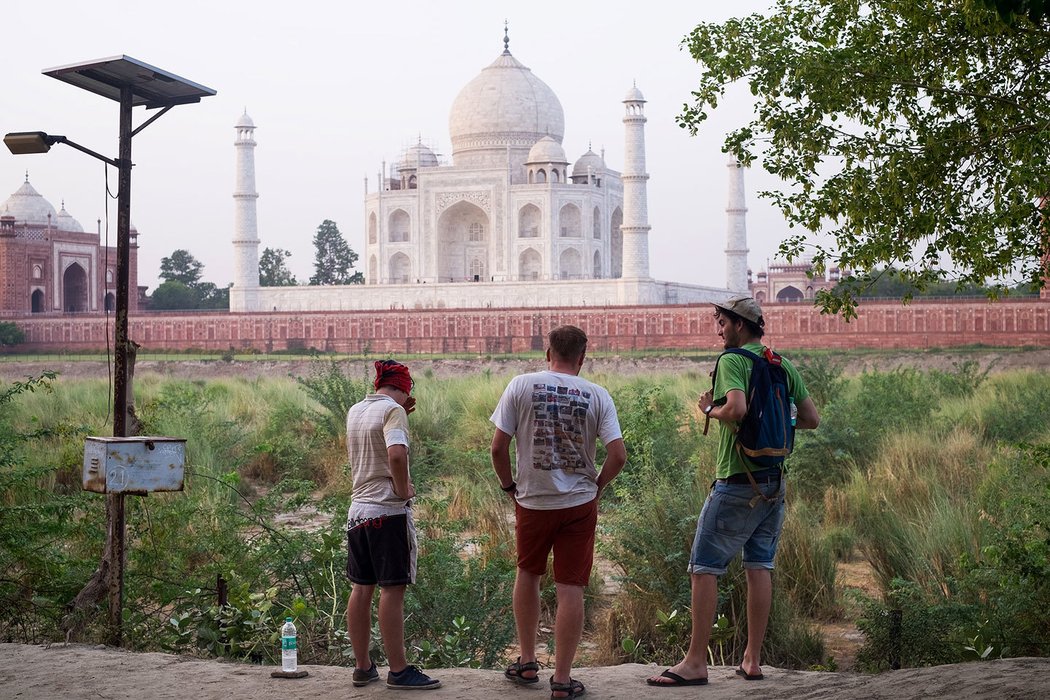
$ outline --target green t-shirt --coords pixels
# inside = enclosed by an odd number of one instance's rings
[[[747,397],[749,380],[752,367],[752,360],[744,356],[733,354],[722,355],[718,362],[713,397],[715,405],[724,405],[727,393],[735,389],[742,390]],[[725,478],[745,471],[744,461],[747,460],[747,468],[754,472],[764,468],[746,459],[735,447],[735,434],[739,425],[736,421],[726,423],[719,421],[719,443],[717,459],[716,478]],[[797,405],[810,396],[797,369],[784,357],[782,365],[786,371],[789,393]],[[758,343],[750,343],[741,347],[757,355],[763,354],[766,347]]]

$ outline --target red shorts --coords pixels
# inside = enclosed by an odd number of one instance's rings
[[[598,508],[597,498],[589,502],[575,507],[552,510],[527,509],[516,503],[516,524],[517,566],[528,573],[541,576],[546,572],[548,555],[554,550],[554,579],[556,583],[585,587],[589,582],[592,568]]]

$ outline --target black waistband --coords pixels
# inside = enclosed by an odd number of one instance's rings
[[[768,484],[778,482],[781,478],[781,469],[772,468],[758,471],[751,472],[751,476],[757,484]],[[724,479],[719,480],[725,483],[735,485],[751,483],[746,472],[731,475]]]

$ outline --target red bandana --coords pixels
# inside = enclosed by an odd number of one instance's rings
[[[375,361],[376,378],[374,384],[376,390],[383,386],[389,386],[402,391],[407,394],[411,393],[413,382],[407,366],[393,360]]]

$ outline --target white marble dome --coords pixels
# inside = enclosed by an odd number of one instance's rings
[[[473,150],[504,149],[508,147],[528,148],[545,135],[560,143],[564,134],[564,114],[562,106],[552,89],[512,56],[507,50],[461,90],[455,99],[450,113],[449,124],[453,158],[459,152]]]
[[[52,223],[56,225],[58,215],[54,207],[35,190],[27,178],[20,188],[8,198],[1,209],[5,209],[5,214],[11,214],[17,223],[45,224],[49,223],[49,215]]]
[[[247,113],[246,110],[236,123],[235,128],[255,128],[254,122]]]
[[[404,155],[397,166],[399,170],[413,170],[422,167],[434,167],[439,165],[438,158],[431,149],[421,143],[417,143],[405,151]]]
[[[575,163],[572,170],[572,175],[575,176],[587,177],[589,167],[594,174],[602,172],[606,166],[603,160],[600,156],[589,149],[586,153],[581,156]]]
[[[635,85],[629,89],[623,101],[624,102],[647,102],[639,89]]]
[[[548,163],[559,164],[567,164],[568,162],[564,149],[559,143],[549,136],[543,136],[530,150],[526,162],[528,164],[544,164]]]
[[[64,203],[55,220],[57,228],[62,231],[73,232],[85,232],[80,223],[65,210]]]

